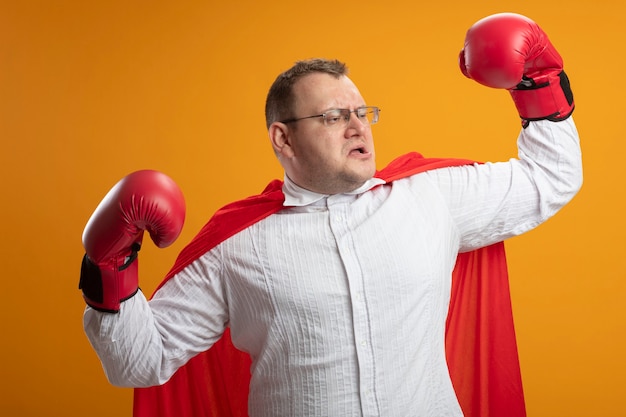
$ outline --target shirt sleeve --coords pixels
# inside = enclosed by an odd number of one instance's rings
[[[530,230],[550,218],[573,198],[582,185],[582,163],[578,132],[572,117],[562,122],[541,121],[531,122],[528,127],[522,130],[518,138],[518,158],[506,162],[478,164],[434,170],[427,173],[441,191],[461,236],[460,251],[464,252],[495,243]]]
[[[118,314],[103,313],[87,307],[83,317],[84,330],[100,360],[108,380],[114,385],[126,387],[144,387],[160,385],[168,381],[177,369],[198,353],[209,349],[222,335],[227,325],[228,315],[221,282],[217,277],[220,266],[211,250],[167,281],[155,294],[149,302],[141,291],[122,303]]]

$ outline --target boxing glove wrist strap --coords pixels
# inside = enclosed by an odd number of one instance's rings
[[[128,256],[117,258],[112,258],[107,264],[99,265],[95,263],[85,254],[82,262],[79,286],[83,293],[83,297],[86,303],[91,307],[101,312],[116,313],[120,311],[120,303],[130,298],[136,294],[138,290],[138,264],[137,253],[139,249],[139,245],[133,245],[132,251]]]
[[[574,101],[568,77],[563,70],[557,76],[553,76],[546,79],[537,81],[526,77],[513,89],[509,90],[513,100],[521,118],[526,122],[540,120],[561,121],[566,119],[570,116],[574,109]]]

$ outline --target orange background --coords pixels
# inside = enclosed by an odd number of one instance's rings
[[[2,1],[0,5],[0,175],[2,179],[0,306],[0,414],[8,416],[130,416],[133,392],[109,386],[82,329],[83,302],[77,284],[82,253],[81,232],[88,218],[107,190],[124,175],[141,168],[161,169],[178,182],[186,196],[188,215],[182,237],[170,248],[158,250],[148,240],[141,254],[141,283],[145,293],[152,293],[182,247],[220,205],[259,192],[270,179],[283,176],[269,145],[263,119],[264,95],[276,75],[298,59],[318,56],[338,58],[349,63],[352,77],[368,102],[383,108],[380,125],[375,126],[379,167],[405,151],[418,150],[428,156],[454,156],[485,160],[504,160],[514,156],[519,123],[508,93],[483,87],[463,77],[457,69],[457,55],[468,27],[480,18],[496,12],[513,11],[530,16],[542,26],[563,55],[577,101],[575,116],[584,145],[585,181],[582,191],[559,215],[529,234],[509,240],[508,249],[514,310],[529,417],[626,416],[623,405],[626,341],[624,319],[625,277],[623,262],[625,248],[623,158],[625,153],[623,73],[626,7],[611,0],[552,2],[534,0],[417,2],[402,0],[348,2],[236,1]]]

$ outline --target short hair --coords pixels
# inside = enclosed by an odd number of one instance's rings
[[[293,95],[293,85],[300,79],[307,75],[314,73],[323,73],[331,75],[337,78],[348,74],[348,69],[345,63],[339,61],[320,58],[311,59],[298,61],[289,69],[280,74],[276,79],[270,88],[266,99],[265,112],[266,123],[267,129],[274,121],[284,120],[293,117],[292,111],[295,98]]]

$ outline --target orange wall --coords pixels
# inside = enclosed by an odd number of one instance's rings
[[[626,6],[609,0],[556,2],[526,0],[422,2],[403,0],[349,2],[235,1],[1,1],[0,5],[0,175],[3,179],[0,305],[0,415],[12,416],[131,415],[131,390],[109,386],[81,328],[83,304],[77,285],[82,249],[80,235],[89,216],[106,191],[121,177],[140,168],[155,168],[170,174],[185,191],[189,214],[182,236],[171,248],[159,250],[146,243],[141,255],[141,285],[150,294],[184,245],[219,205],[258,192],[269,179],[282,176],[270,148],[264,127],[263,112],[265,93],[276,75],[298,59],[316,56],[337,57],[347,62],[366,100],[383,108],[381,123],[375,127],[379,167],[404,151],[417,150],[429,156],[455,156],[498,161],[514,156],[519,122],[507,93],[479,86],[461,75],[455,62],[466,30],[475,20],[494,12],[513,11],[528,15],[543,26],[564,57],[578,103],[575,116],[583,141],[586,168],[584,190],[555,218],[531,233],[508,242],[512,292],[529,415],[534,417],[625,416],[623,404],[626,342],[624,319],[625,190],[621,159],[626,152],[623,130],[623,81]]]

